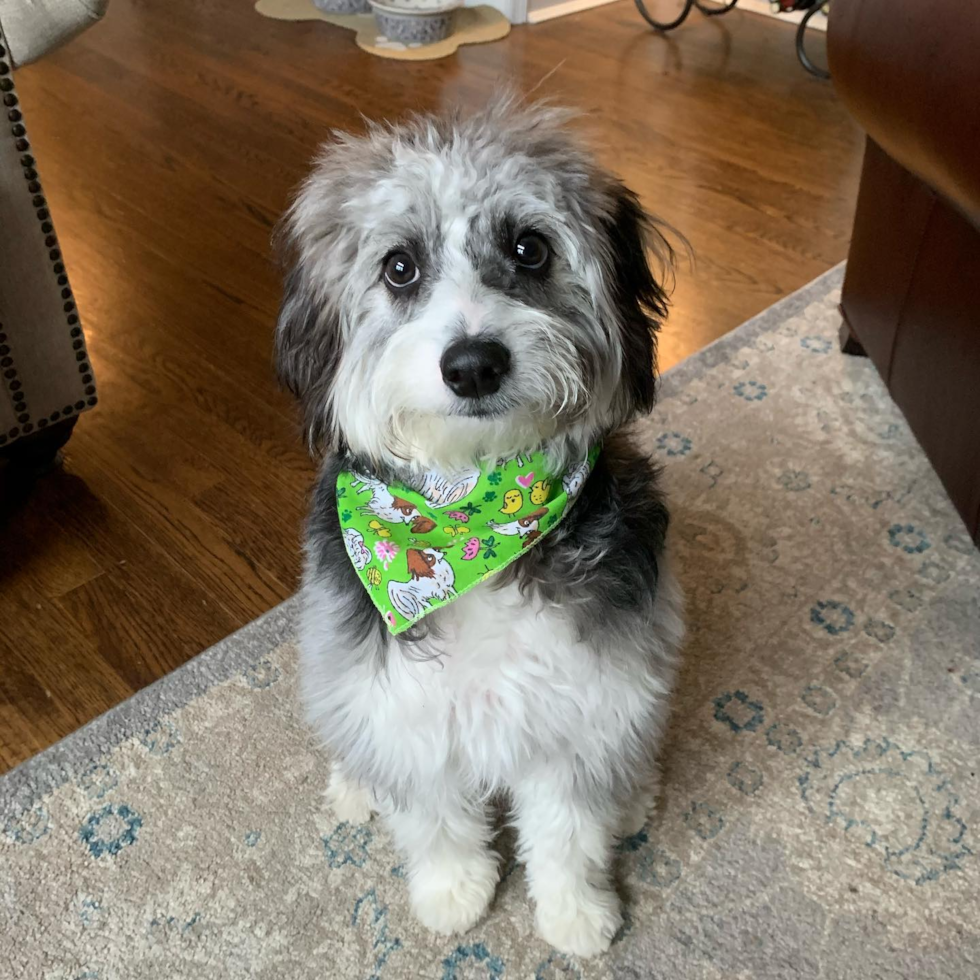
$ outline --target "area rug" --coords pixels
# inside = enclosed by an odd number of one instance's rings
[[[665,463],[681,575],[689,598],[690,634],[665,751],[662,801],[650,825],[618,846],[618,876],[629,914],[608,956],[584,963],[557,953],[535,937],[522,873],[503,834],[500,890],[489,917],[463,938],[436,938],[413,922],[401,860],[381,825],[336,825],[322,803],[328,763],[295,708],[294,605],[289,602],[0,781],[0,976],[35,980],[147,980],[249,978],[268,980],[585,980],[962,979],[980,976],[980,875],[975,855],[980,804],[980,561],[941,486],[868,361],[841,356],[835,344],[838,268],[665,375],[657,411],[638,433]]]

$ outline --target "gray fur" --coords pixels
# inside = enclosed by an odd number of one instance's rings
[[[666,294],[646,263],[648,244],[666,261],[670,250],[632,192],[599,168],[566,129],[564,113],[504,100],[476,116],[372,127],[364,138],[341,136],[325,147],[282,228],[290,269],[276,337],[279,373],[303,403],[309,442],[326,454],[310,512],[300,631],[302,688],[310,719],[335,755],[328,796],[339,820],[364,820],[378,806],[408,858],[410,896],[418,919],[439,932],[465,931],[483,914],[493,894],[497,873],[483,804],[492,793],[510,791],[540,935],[561,950],[587,956],[607,948],[622,921],[617,897],[608,884],[609,848],[617,821],[646,808],[683,626],[680,591],[666,564],[667,513],[652,463],[630,441],[623,427],[654,403],[655,332],[666,311]],[[562,522],[499,574],[392,639],[353,568],[343,543],[335,495],[341,469],[420,489],[426,473],[453,476],[479,462],[544,449],[556,467],[580,461],[597,440],[604,445],[597,464]]]
[[[644,248],[652,248],[667,271],[670,247],[627,188],[600,169],[565,127],[567,113],[544,107],[519,108],[506,99],[470,118],[416,118],[399,125],[372,126],[365,137],[338,136],[325,146],[279,232],[290,270],[276,334],[276,355],[280,376],[303,403],[309,443],[337,451],[349,444],[375,468],[413,462],[419,441],[418,418],[429,406],[412,404],[410,377],[400,376],[401,390],[395,392],[383,351],[408,345],[437,288],[459,279],[460,244],[479,281],[473,286],[488,309],[478,332],[504,342],[515,356],[512,375],[487,407],[489,414],[510,415],[509,423],[474,440],[464,423],[453,434],[455,443],[475,452],[504,454],[512,437],[538,435],[540,420],[550,443],[578,448],[651,406],[653,397],[654,330],[666,311],[666,295],[647,267]],[[408,245],[425,271],[420,287],[409,297],[390,298],[380,277],[381,262],[393,250]],[[514,267],[509,244],[520,230],[540,232],[551,244],[552,257],[546,276],[529,276]],[[464,311],[440,325],[448,337],[467,328]],[[441,411],[454,423],[470,409],[458,400]],[[466,225],[465,242],[446,243],[454,223]],[[426,464],[460,462],[432,457]],[[416,443],[406,445],[405,424]],[[363,432],[367,415],[375,431]]]
[[[379,348],[425,303],[441,273],[442,209],[431,166],[464,168],[471,174],[470,191],[481,194],[479,212],[471,216],[465,254],[479,272],[480,286],[518,305],[546,313],[549,323],[571,341],[552,370],[576,373],[584,391],[599,394],[564,409],[549,443],[557,455],[580,456],[584,447],[653,406],[655,333],[666,310],[666,295],[646,264],[645,245],[654,244],[662,264],[672,253],[633,193],[597,167],[589,154],[567,131],[567,113],[541,106],[519,109],[508,99],[469,119],[419,117],[400,125],[372,126],[363,139],[340,135],[324,147],[280,234],[291,262],[276,337],[279,374],[303,403],[309,440],[327,451],[313,505],[307,543],[315,575],[328,576],[346,593],[345,615],[355,636],[377,632],[385,650],[388,638],[343,549],[333,492],[339,468],[347,466],[411,484],[416,469],[396,451],[377,451],[385,439],[352,446],[333,392],[336,373],[365,365],[356,352]],[[610,440],[584,494],[567,521],[496,584],[513,580],[575,610],[583,633],[628,628],[631,608],[642,618],[653,596],[640,583],[654,585],[668,518],[648,462],[622,437]],[[378,271],[387,252],[404,243],[427,270],[421,288],[409,298],[388,299]],[[520,227],[541,231],[554,246],[546,276],[527,276],[514,266],[507,247]],[[381,198],[404,192],[403,208],[397,215],[365,207],[380,186],[388,189]],[[438,621],[431,616],[402,637],[402,643],[426,636]],[[500,397],[504,414],[526,394],[514,383]],[[381,305],[391,306],[376,318],[370,313]],[[621,616],[610,624],[611,609]]]

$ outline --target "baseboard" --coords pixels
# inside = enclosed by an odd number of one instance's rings
[[[485,5],[491,6],[499,11],[513,24],[524,24],[528,18],[528,0],[464,0],[464,6],[471,7]]]
[[[618,0],[558,0],[560,1],[536,10],[528,10],[526,17],[526,21],[531,24],[540,23],[554,18],[571,14],[595,7],[602,6]]]
[[[740,0],[737,8],[783,21],[789,24],[797,25],[803,18],[805,12],[801,11],[777,14],[773,12],[768,0]],[[827,26],[827,18],[825,14],[818,13],[809,22],[808,27],[826,32]]]
[[[616,0],[562,0],[537,9],[528,10],[528,0],[488,0],[499,9],[514,23],[540,23],[554,18],[571,14],[618,1]],[[796,26],[803,18],[805,12],[794,12],[783,14],[774,14],[768,0],[739,0],[738,9],[777,19]],[[827,17],[822,14],[818,14],[810,20],[808,27],[826,32]],[[522,9],[510,12],[509,6]],[[698,12],[692,10],[692,16],[696,16]]]

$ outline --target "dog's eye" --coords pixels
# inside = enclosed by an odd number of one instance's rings
[[[394,290],[402,290],[416,283],[420,278],[420,272],[417,265],[407,252],[394,252],[386,260],[384,268],[384,277],[388,286]]]
[[[514,256],[519,266],[531,270],[541,270],[548,260],[549,252],[548,246],[544,239],[537,234],[530,233],[520,236],[514,245]]]

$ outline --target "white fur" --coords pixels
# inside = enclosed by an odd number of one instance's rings
[[[656,282],[636,267],[645,242],[667,260],[671,252],[630,192],[600,169],[565,130],[562,112],[503,99],[474,117],[371,128],[364,137],[338,135],[324,150],[285,220],[284,236],[294,259],[276,333],[279,373],[302,400],[310,443],[351,454],[365,471],[424,489],[436,507],[447,507],[472,491],[475,464],[543,449],[560,470],[651,406],[655,318],[665,315],[665,298]],[[374,610],[351,587],[347,556],[324,544],[321,522],[311,522],[301,630],[302,688],[311,719],[336,757],[327,794],[339,820],[359,820],[377,805],[407,858],[411,902],[420,921],[441,933],[465,931],[485,913],[498,879],[486,806],[492,795],[509,793],[540,935],[562,950],[586,957],[607,948],[622,920],[609,877],[612,840],[619,826],[640,824],[652,793],[653,759],[667,709],[675,652],[683,634],[680,593],[654,537],[635,552],[645,564],[624,570],[616,553],[624,534],[645,532],[635,507],[650,505],[667,524],[653,489],[646,501],[626,479],[634,513],[605,532],[594,518],[556,549],[560,564],[527,564],[525,586],[483,584],[430,614],[428,639],[392,642],[371,620]],[[509,367],[498,388],[475,404],[442,378],[441,359],[452,344],[465,337],[490,339],[508,350]],[[428,570],[414,562],[410,581],[389,583],[389,598],[408,617],[428,609],[430,600],[453,595],[452,568],[430,548]],[[381,480],[360,478],[372,495],[361,511],[420,530],[431,519],[394,497]],[[421,269],[415,293],[399,292],[383,274],[386,260],[407,249]],[[635,588],[634,603],[609,611],[602,628],[581,629],[585,604],[608,602],[610,588]],[[533,271],[519,262],[517,236],[533,233],[548,245],[549,263]],[[528,543],[540,536],[535,518],[491,525]],[[587,467],[569,472],[564,488],[573,498],[586,483]],[[334,504],[330,482],[320,487],[319,517]],[[592,514],[627,504],[614,490]],[[347,539],[348,554],[363,559],[363,542]],[[559,566],[565,581],[532,580]],[[567,606],[546,603],[542,596],[567,597]],[[430,469],[448,476],[423,482]]]
[[[303,596],[301,643],[303,689],[310,717],[328,744],[345,746],[344,779],[333,773],[330,792],[339,820],[366,815],[367,791],[357,786],[358,777],[370,779],[397,843],[407,853],[412,904],[421,922],[439,932],[464,932],[486,912],[498,875],[484,802],[498,791],[510,791],[539,934],[557,948],[587,957],[607,948],[622,920],[609,880],[610,846],[624,819],[637,821],[637,799],[649,799],[649,783],[635,785],[636,798],[624,797],[619,789],[625,759],[635,757],[638,732],[653,752],[667,713],[673,656],[683,636],[680,592],[666,562],[660,579],[652,634],[642,638],[642,648],[596,650],[578,642],[562,609],[527,602],[512,585],[499,590],[479,586],[439,613],[443,639],[421,641],[431,659],[417,660],[395,653],[380,675],[370,656],[338,648],[334,598],[325,582],[309,577]],[[583,778],[594,789],[582,794]]]
[[[334,761],[331,765],[330,775],[326,793],[327,802],[334,815],[339,821],[354,824],[366,823],[371,817],[374,808],[371,794],[369,790],[355,781],[350,780],[345,776],[340,762]]]
[[[498,142],[477,140],[446,147],[434,138],[411,142],[379,133],[377,142],[395,163],[365,188],[349,189],[338,209],[344,217],[341,233],[324,234],[323,209],[342,189],[338,161],[357,141],[341,139],[341,155],[329,144],[289,214],[288,224],[325,309],[337,311],[345,343],[342,360],[326,404],[351,448],[365,458],[398,466],[407,460],[420,469],[466,467],[473,459],[512,455],[561,434],[578,445],[590,445],[618,404],[622,353],[618,335],[605,327],[615,319],[614,302],[578,208],[571,209],[566,186],[544,169],[530,170],[525,154],[502,155]],[[584,385],[580,373],[566,368],[578,361],[583,338],[572,333],[563,318],[485,286],[466,246],[475,229],[490,238],[490,215],[504,207],[526,226],[544,228],[576,281],[578,299],[593,314],[594,330],[587,343],[608,348],[602,371]],[[522,395],[493,421],[454,417],[458,402],[442,382],[438,359],[449,342],[461,334],[476,336],[488,328],[507,341],[512,355],[511,390]],[[401,320],[397,301],[380,285],[376,270],[386,253],[420,231],[441,244],[438,282],[411,319]],[[547,127],[560,121],[562,113],[539,110],[539,123]],[[438,212],[419,214],[423,195],[437,203]]]

